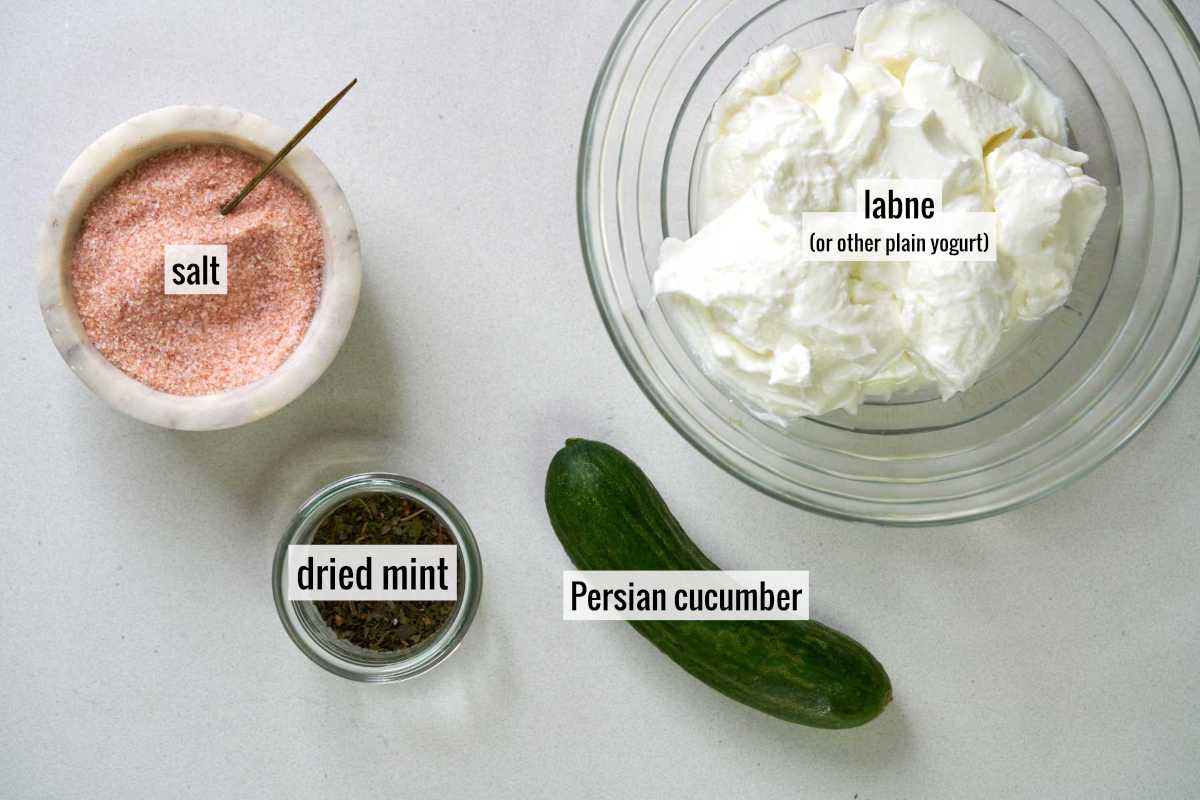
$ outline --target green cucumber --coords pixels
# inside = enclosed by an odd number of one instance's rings
[[[813,621],[634,621],[629,624],[686,671],[726,696],[783,720],[820,728],[851,728],[878,717],[892,697],[890,680],[882,666],[862,645],[842,633]],[[691,541],[648,478],[629,458],[615,448],[599,442],[572,439],[554,456],[547,474],[545,500],[551,524],[572,562],[581,570],[713,570],[719,568]]]

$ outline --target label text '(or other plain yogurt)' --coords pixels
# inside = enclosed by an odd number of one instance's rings
[[[924,180],[896,181],[875,179],[858,181],[858,210],[847,212],[811,212],[802,214],[801,259],[809,261],[870,261],[885,262],[948,261],[996,261],[996,214],[992,212],[947,212],[942,209],[940,182]]]

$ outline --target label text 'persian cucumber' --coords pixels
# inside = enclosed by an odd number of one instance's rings
[[[562,584],[563,620],[807,620],[809,616],[808,571],[759,571],[669,570],[665,571],[564,571]]]

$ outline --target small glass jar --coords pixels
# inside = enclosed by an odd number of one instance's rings
[[[412,479],[389,473],[366,473],[349,476],[326,486],[315,493],[298,510],[281,540],[275,554],[272,580],[276,608],[287,633],[306,656],[326,670],[349,679],[367,682],[387,682],[404,680],[426,672],[449,656],[461,642],[475,615],[482,587],[482,566],[476,541],[467,523],[451,503],[432,488]],[[394,652],[374,652],[337,638],[322,619],[313,601],[288,601],[285,576],[288,546],[310,544],[320,523],[329,513],[356,496],[379,493],[398,495],[426,507],[445,524],[458,548],[460,589],[458,601],[452,616],[434,636],[408,649]]]

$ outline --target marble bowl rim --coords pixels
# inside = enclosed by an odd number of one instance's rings
[[[70,252],[83,214],[97,195],[133,165],[159,152],[190,143],[226,143],[260,157],[269,157],[288,141],[292,135],[260,116],[223,105],[172,105],[140,114],[111,128],[86,147],[63,174],[52,196],[50,209],[40,235],[36,257],[37,292],[43,319],[57,350],[79,379],[94,393],[118,411],[149,424],[180,430],[215,430],[239,426],[266,417],[295,400],[320,378],[333,360],[347,336],[357,308],[361,285],[361,254],[356,226],[343,191],[330,171],[311,149],[300,143],[277,168],[304,190],[319,217],[326,242],[321,296],[303,340],[279,368],[257,381],[221,393],[199,396],[174,395],[150,388],[118,369],[93,346],[82,327],[69,284]]]

